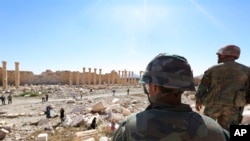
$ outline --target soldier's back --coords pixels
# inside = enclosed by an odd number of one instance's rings
[[[213,88],[209,91],[212,96],[213,101],[209,102],[210,103],[215,102],[213,103],[217,103],[229,105],[236,105],[235,100],[235,94],[240,93],[244,93],[248,82],[249,82],[250,76],[250,68],[244,65],[233,61],[228,61],[230,62],[226,62],[215,65],[209,69],[208,70],[207,72],[211,75],[211,84],[210,88]],[[241,104],[239,105],[243,105],[245,104]]]
[[[152,110],[147,110],[132,116],[128,117],[128,119],[125,126],[127,131],[126,135],[129,141],[136,141],[143,140],[154,141],[158,140],[167,141],[172,141],[177,140],[182,141],[186,140],[199,141],[222,141],[226,140],[223,129],[212,119],[208,117],[204,116],[192,111],[187,112],[179,111],[170,111],[155,109],[150,109]]]

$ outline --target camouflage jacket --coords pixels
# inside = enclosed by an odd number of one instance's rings
[[[221,63],[220,63],[209,68],[204,74],[199,85],[198,90],[196,94],[196,100],[202,104],[206,106],[208,106],[214,103],[223,104],[227,105],[242,106],[246,105],[249,100],[250,96],[250,90],[249,86],[250,80],[250,69],[246,66],[233,61],[229,61]]]
[[[131,115],[127,119],[118,129],[113,137],[113,141],[212,141],[210,140],[217,141],[224,141],[229,140],[229,133],[218,125],[216,121],[206,116],[201,115],[197,112],[193,112],[189,105],[181,104],[182,105],[173,106],[167,105],[155,106],[139,113]]]

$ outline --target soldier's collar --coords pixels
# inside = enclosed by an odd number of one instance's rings
[[[180,112],[191,112],[192,110],[193,109],[189,106],[191,105],[184,104],[182,103],[177,105],[173,105],[162,103],[158,103],[156,104],[152,104],[149,109],[159,109],[171,111]]]

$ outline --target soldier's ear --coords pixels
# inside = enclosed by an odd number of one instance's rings
[[[149,84],[149,92],[151,96],[156,96],[160,91],[160,90],[159,86],[153,84]]]

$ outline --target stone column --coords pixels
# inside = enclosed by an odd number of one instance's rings
[[[19,88],[20,84],[20,77],[19,66],[19,62],[15,62],[15,87],[18,88]]]
[[[120,86],[121,82],[121,78],[120,73],[121,71],[119,69],[118,73],[118,77],[119,75],[118,79],[118,83]]]
[[[113,71],[111,72],[112,78],[112,83],[114,86],[115,80],[115,72]]]
[[[7,89],[8,85],[7,87],[8,83],[8,78],[7,73],[7,69],[6,65],[7,67],[7,62],[6,61],[2,61],[2,67],[3,65],[2,70],[2,77],[3,89]]]
[[[76,84],[78,87],[79,83],[79,72],[77,70],[76,75]]]
[[[85,73],[85,68],[83,67],[82,82],[82,83],[84,86],[86,81],[85,78],[86,80]]]
[[[99,86],[101,83],[101,73],[102,69],[99,69]]]
[[[70,70],[69,75],[69,85],[72,86],[72,72]]]
[[[123,77],[124,79],[124,71],[122,71],[121,84],[122,86],[124,82]]]
[[[125,83],[125,71],[122,71],[122,85],[126,84]]]
[[[124,81],[125,85],[127,85],[127,71],[125,69],[124,73],[125,71],[125,75],[123,76],[125,76]]]
[[[131,84],[135,85],[134,84],[134,79],[133,70],[131,73]]]
[[[94,68],[94,85],[96,85],[96,70],[98,69]]]
[[[89,69],[88,80],[88,85],[92,84],[91,83],[91,68],[87,68]]]
[[[131,84],[131,73],[132,72],[128,71],[128,84]]]

